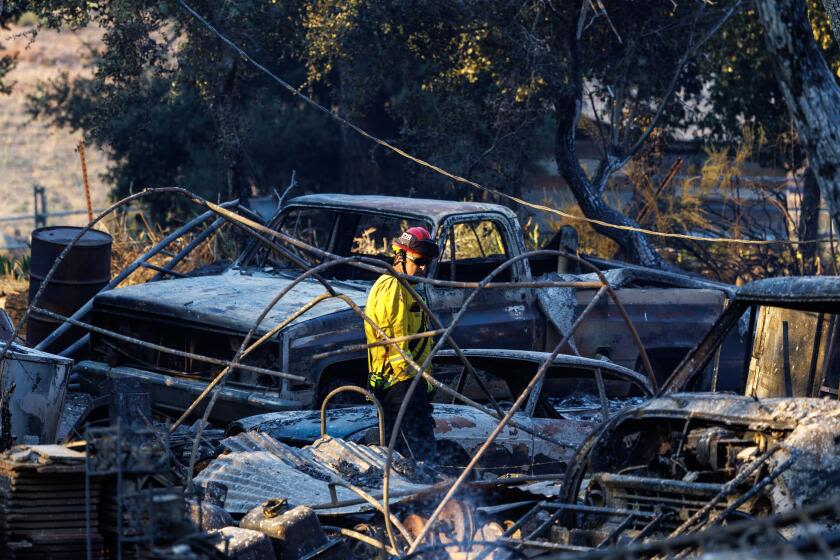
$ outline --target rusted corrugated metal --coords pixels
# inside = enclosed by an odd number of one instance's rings
[[[256,432],[247,432],[223,440],[222,445],[230,452],[212,461],[194,480],[201,486],[209,482],[218,482],[228,487],[224,506],[227,511],[238,514],[245,513],[266,500],[274,498],[286,498],[290,507],[301,505],[315,506],[331,503],[329,484],[336,483],[336,497],[338,501],[355,500],[360,497],[340,484],[352,484],[378,497],[381,492],[386,453],[381,447],[365,446],[327,436],[300,450],[281,443],[267,435]],[[430,486],[410,479],[392,469],[390,488],[392,494],[399,496],[414,493]],[[319,509],[319,513],[348,513],[372,509],[368,504]],[[400,464],[399,456],[394,463]],[[401,500],[397,496],[392,502]]]

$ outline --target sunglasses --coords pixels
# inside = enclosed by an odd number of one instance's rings
[[[418,266],[427,266],[434,260],[424,256],[414,257],[410,255],[406,255],[406,258]]]

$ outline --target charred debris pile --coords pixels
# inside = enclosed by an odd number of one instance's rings
[[[22,325],[0,320],[0,558],[210,558],[270,559],[359,558],[633,558],[761,556],[834,557],[840,550],[840,344],[836,344],[840,289],[831,277],[765,279],[737,289],[696,278],[578,256],[573,241],[526,253],[515,214],[491,204],[327,195],[293,198],[265,223],[235,202],[215,205],[177,188],[132,195],[185,197],[207,211],[164,238],[113,279],[107,273],[110,247],[104,234],[61,227],[39,233],[34,247],[27,344],[15,337]],[[371,280],[381,273],[395,274],[410,290],[423,292],[435,346],[427,363],[408,362],[436,387],[434,410],[437,456],[424,458],[394,451],[398,429],[388,442],[376,399],[364,389],[364,297]],[[405,223],[422,224],[438,234],[443,256],[426,279],[405,278],[388,263],[386,239]],[[250,238],[235,263],[184,275],[177,264],[227,223]],[[145,284],[118,287],[135,270],[152,266],[157,275]],[[164,266],[148,263],[162,254],[170,258]]]

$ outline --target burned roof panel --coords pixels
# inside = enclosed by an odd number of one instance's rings
[[[323,206],[336,208],[357,209],[415,216],[432,220],[437,224],[448,216],[457,214],[495,212],[512,219],[516,218],[515,213],[507,207],[495,204],[402,197],[371,195],[350,195],[334,193],[301,196],[290,200],[289,205]]]
[[[790,429],[801,424],[816,424],[829,421],[836,422],[840,431],[840,407],[837,401],[812,398],[773,398],[759,399],[745,396],[721,393],[672,393],[665,396],[650,400],[631,413],[637,416],[685,416],[713,418],[726,420],[745,425],[749,424],[777,429]]]
[[[762,279],[743,286],[737,291],[736,300],[752,303],[764,303],[789,307],[809,307],[815,304],[831,304],[840,305],[840,279],[836,276],[809,276],[807,277],[782,277]]]

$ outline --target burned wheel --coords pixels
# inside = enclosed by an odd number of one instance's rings
[[[332,391],[342,386],[353,385],[365,388],[364,380],[356,376],[330,376],[319,385],[318,394],[316,401],[316,408],[320,408],[325,397]],[[355,392],[347,391],[338,394],[330,400],[330,407],[337,407],[358,406],[366,403],[365,397]]]

